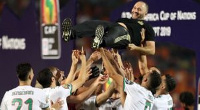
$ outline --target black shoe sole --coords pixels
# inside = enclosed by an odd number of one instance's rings
[[[64,19],[64,21],[62,23],[62,30],[63,32],[62,37],[66,42],[69,41],[72,34],[72,29],[71,31],[72,27],[72,22],[70,18],[68,18]]]
[[[99,48],[101,43],[102,43],[102,39],[104,34],[104,27],[102,25],[98,25],[95,32],[95,37],[92,44],[92,48],[94,49],[98,49]]]

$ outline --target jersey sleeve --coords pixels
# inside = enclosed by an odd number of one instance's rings
[[[44,109],[44,108],[48,108],[49,107],[48,98],[48,97],[43,90],[39,89],[36,90],[38,91],[37,94],[38,92],[37,96],[40,103],[40,107]]]
[[[68,88],[61,86],[58,87],[54,89],[52,93],[50,95],[50,100],[54,101],[52,102],[55,103],[58,99],[59,98],[63,99],[61,100],[66,100],[67,97],[71,95],[71,85],[69,85]]]
[[[125,78],[124,79],[123,84],[124,88],[124,92],[134,91],[134,84],[135,86],[134,82],[132,82],[129,80]]]
[[[158,108],[157,107],[158,101],[157,103],[157,98],[155,96],[153,105],[152,110],[157,110]]]
[[[145,41],[154,41],[155,39],[155,33],[151,25],[149,24],[145,24]]]
[[[70,94],[68,96],[72,94],[72,86],[73,88],[72,84],[66,84],[61,86],[64,87],[62,88],[69,90],[70,92],[69,91]]]
[[[70,84],[68,84],[68,88],[64,88],[63,86],[60,86],[60,90],[61,90],[65,97],[67,97],[71,95],[72,87],[72,85]]]

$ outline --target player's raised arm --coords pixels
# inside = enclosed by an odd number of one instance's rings
[[[64,82],[65,84],[69,84],[70,83],[75,79],[75,74],[76,76],[75,72],[77,68],[77,65],[79,56],[78,52],[79,54],[79,50],[73,50],[72,52],[71,59],[72,57],[72,62],[69,74],[68,75]]]
[[[118,67],[113,57],[110,52],[101,48],[100,51],[101,52],[104,65],[105,65],[106,71],[108,71],[109,76],[116,82],[118,92],[120,93],[120,99],[123,106],[124,106],[125,99],[126,97],[125,93],[123,89],[124,89],[123,80],[124,82],[124,77],[121,75],[117,73],[116,68],[118,68]],[[118,72],[120,72],[119,70]],[[123,74],[122,72],[121,74]]]
[[[125,74],[125,78],[133,82],[134,82],[134,77],[133,68],[130,62],[125,62],[124,64]]]
[[[77,89],[84,84],[84,82],[88,79],[90,75],[86,70],[86,57],[84,52],[82,48],[82,50],[80,54],[81,66],[81,67],[79,75],[77,80],[76,80],[71,83],[72,85],[72,92],[73,92]]]
[[[140,54],[138,60],[138,62],[139,70],[142,76],[149,71],[148,67],[147,66],[147,60],[146,55],[144,55]]]
[[[98,85],[105,84],[107,82],[108,78],[108,76],[106,75],[102,75],[100,76],[91,84],[87,90],[75,96],[72,95],[67,98],[67,102],[70,103],[81,103],[92,95],[92,94],[96,89],[98,86]]]
[[[107,90],[104,92],[100,94],[96,97],[96,103],[99,107],[102,103],[106,102],[106,101],[110,96],[111,98],[111,96],[113,93],[115,89],[116,83],[115,85],[115,81],[113,81],[109,86]]]
[[[115,69],[119,67],[118,66],[110,52],[105,50],[102,48],[100,50],[102,56],[103,62],[105,67],[108,72],[109,75],[112,79],[116,81],[117,85],[124,87],[123,86],[123,76],[120,75],[116,72],[120,72]]]

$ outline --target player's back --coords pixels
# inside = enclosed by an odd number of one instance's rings
[[[47,98],[43,91],[40,89],[29,86],[19,86],[15,88],[6,92],[2,101],[1,108],[2,106],[1,110],[41,110],[41,108],[47,108],[49,106],[46,101],[46,97]]]
[[[50,105],[51,100],[54,104],[60,97],[60,99],[63,103],[62,107],[58,110],[68,110],[68,106],[66,100],[67,97],[71,95],[71,89],[73,88],[70,86],[72,85],[68,86],[68,88],[64,88],[63,86],[58,86],[54,88],[46,88],[42,90],[45,92],[46,96],[48,96],[48,101]]]
[[[152,110],[153,105],[153,101],[154,99],[152,93],[148,90],[140,85],[136,83],[130,83],[129,81],[125,81],[125,86],[124,90],[126,93],[127,94],[126,97],[124,105],[124,109],[127,110]]]
[[[173,106],[173,101],[171,96],[169,95],[171,94],[164,94],[166,95],[161,95],[155,98],[154,105],[153,106],[153,110],[171,110]]]

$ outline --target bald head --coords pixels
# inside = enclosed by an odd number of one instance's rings
[[[137,1],[139,2],[136,2],[132,9],[131,14],[132,12],[132,18],[135,19],[144,19],[144,18],[148,12],[148,8],[149,8],[146,2],[141,1]]]
[[[146,12],[147,13],[148,13],[149,7],[147,3],[143,1],[139,1],[136,3],[142,3],[144,8],[145,8]]]

